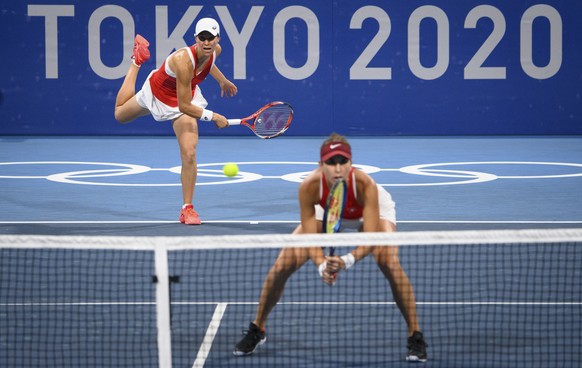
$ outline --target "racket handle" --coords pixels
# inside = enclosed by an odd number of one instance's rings
[[[230,126],[231,125],[240,125],[242,120],[243,119],[227,119],[227,120]]]

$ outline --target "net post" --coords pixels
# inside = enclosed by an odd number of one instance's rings
[[[157,281],[156,286],[156,305],[157,335],[158,357],[158,366],[161,368],[172,368],[171,329],[170,302],[170,279],[168,269],[168,253],[166,247],[159,243],[155,245],[155,269]]]

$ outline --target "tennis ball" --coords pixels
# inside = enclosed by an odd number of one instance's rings
[[[223,172],[226,176],[231,177],[232,177],[236,176],[238,172],[238,168],[237,164],[233,163],[228,163],[223,166]]]

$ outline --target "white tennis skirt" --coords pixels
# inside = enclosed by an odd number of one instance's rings
[[[141,90],[136,94],[136,100],[139,105],[149,110],[151,114],[156,121],[164,121],[173,120],[184,114],[179,111],[178,107],[171,107],[160,101],[153,95],[149,80],[151,76],[155,71],[154,69],[150,74],[144,83]],[[197,84],[191,103],[202,108],[207,108],[208,103],[202,94],[201,90]]]

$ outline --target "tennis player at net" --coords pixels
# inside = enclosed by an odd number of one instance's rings
[[[394,299],[408,326],[408,351],[405,360],[423,362],[427,360],[426,345],[418,322],[414,292],[411,284],[399,261],[398,248],[394,246],[370,247],[356,247],[352,252],[342,256],[324,257],[322,248],[286,248],[282,250],[266,277],[260,298],[255,320],[251,322],[244,338],[234,347],[233,355],[240,356],[252,354],[258,346],[266,341],[265,325],[269,314],[281,298],[288,278],[310,259],[319,270],[324,282],[332,285],[335,281],[335,273],[349,268],[370,254],[372,254],[380,269],[389,282]],[[322,232],[323,208],[329,189],[335,181],[341,178],[348,183],[348,196],[342,222],[342,227],[355,227],[358,231],[371,232],[391,232],[396,230],[395,206],[390,194],[376,183],[369,175],[352,167],[351,147],[345,137],[334,133],[321,145],[319,167],[314,171],[300,184],[299,191],[300,216],[301,224],[294,230],[294,234]]]

